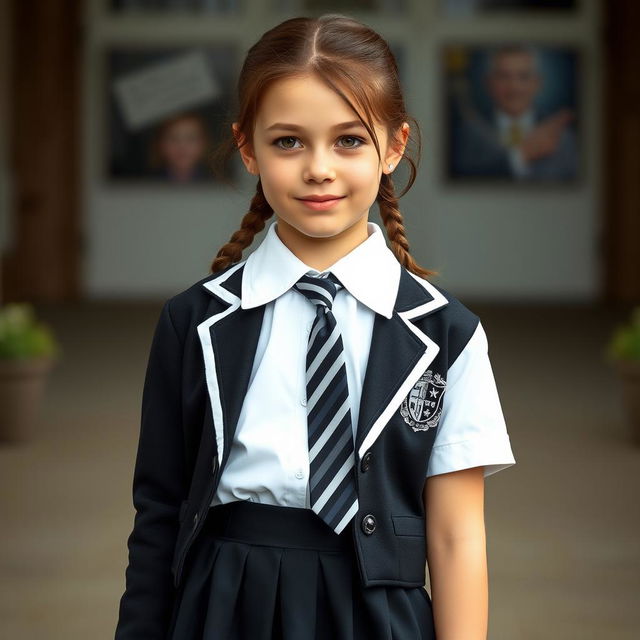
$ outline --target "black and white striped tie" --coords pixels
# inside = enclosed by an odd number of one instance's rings
[[[308,436],[310,471],[310,501],[312,510],[339,535],[357,512],[358,504],[355,482],[355,461],[351,415],[347,377],[342,338],[332,311],[332,306],[337,290],[343,286],[334,274],[330,273],[326,277],[304,275],[292,286],[316,306],[316,316],[309,336],[306,361],[306,381]]]

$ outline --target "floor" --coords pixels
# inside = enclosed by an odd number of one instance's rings
[[[486,518],[490,589],[489,640],[636,640],[640,635],[640,449],[632,444],[615,373],[603,359],[602,348],[613,326],[627,315],[603,306],[497,306],[465,303],[481,317],[489,339],[490,354],[517,464],[486,479]],[[139,407],[146,359],[159,304],[98,303],[40,307],[40,316],[52,325],[64,348],[64,356],[50,378],[34,429],[26,442],[0,445],[0,576],[0,637],[15,640],[42,638],[56,640],[112,638],[124,582],[126,540],[132,524],[131,481],[138,434]]]

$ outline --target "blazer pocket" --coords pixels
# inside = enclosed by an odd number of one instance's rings
[[[425,537],[426,533],[425,529],[426,525],[425,518],[419,516],[405,515],[391,515],[395,534],[401,536],[418,536]]]

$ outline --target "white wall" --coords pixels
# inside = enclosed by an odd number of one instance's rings
[[[399,201],[405,218],[411,250],[419,264],[442,272],[436,282],[462,298],[505,300],[589,300],[599,291],[599,209],[601,189],[599,16],[597,0],[583,0],[578,17],[528,16],[526,20],[508,16],[477,19],[443,19],[437,12],[437,1],[410,0],[412,15],[408,21],[401,16],[362,19],[390,39],[405,44],[409,74],[407,104],[422,128],[424,147],[419,176],[411,191]],[[105,127],[102,52],[108,43],[188,43],[237,40],[243,53],[265,29],[294,14],[269,14],[269,2],[251,1],[247,18],[240,21],[185,19],[115,18],[108,16],[101,0],[90,0],[86,16],[84,122],[84,185],[86,252],[85,290],[89,297],[163,297],[179,291],[206,274],[213,256],[239,226],[255,187],[254,178],[246,173],[238,190],[203,187],[192,189],[113,187],[102,181],[100,166]],[[443,119],[438,60],[441,45],[451,41],[490,41],[505,37],[577,44],[582,52],[581,112],[584,176],[579,184],[569,187],[481,187],[444,185],[439,158],[443,149]],[[376,205],[370,211],[370,219],[381,224]],[[250,253],[262,238],[262,233],[244,255]]]

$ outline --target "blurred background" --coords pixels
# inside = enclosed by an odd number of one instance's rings
[[[144,371],[152,333],[162,302],[208,274],[211,260],[238,227],[256,186],[237,156],[214,175],[209,162],[211,151],[230,133],[236,76],[248,48],[266,29],[289,17],[339,11],[366,22],[388,39],[398,61],[409,110],[419,121],[424,143],[418,180],[400,201],[412,253],[420,265],[440,271],[435,279],[482,318],[517,465],[486,480],[486,513],[490,584],[490,640],[630,640],[640,637],[640,277],[640,39],[640,3],[630,0],[80,0],[1,0],[0,5],[0,547],[0,638],[113,638],[127,559],[126,540],[133,522],[131,491]],[[375,204],[369,219],[382,224]]]

